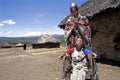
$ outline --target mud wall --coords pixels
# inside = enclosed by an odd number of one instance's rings
[[[89,20],[91,28],[92,28],[92,40],[93,50],[99,54],[100,58],[108,59],[118,61],[120,61],[120,9],[109,9],[107,10],[102,12],[96,15],[92,18]]]

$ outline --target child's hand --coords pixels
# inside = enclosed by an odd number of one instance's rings
[[[96,58],[96,55],[94,54],[88,54],[88,57],[90,61],[92,58]]]
[[[63,55],[61,55],[59,56],[58,57],[59,60],[63,60]]]
[[[88,54],[88,58],[90,61],[93,57],[93,54]]]

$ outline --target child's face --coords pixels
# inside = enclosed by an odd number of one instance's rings
[[[76,41],[76,47],[81,47],[85,44],[83,44],[83,40],[80,38],[79,37]]]
[[[76,19],[78,16],[78,10],[77,9],[73,7],[71,13]]]

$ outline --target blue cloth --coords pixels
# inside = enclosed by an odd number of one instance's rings
[[[82,52],[83,51],[85,55],[91,54],[95,54],[98,55],[96,53],[88,49],[84,48],[82,48]]]

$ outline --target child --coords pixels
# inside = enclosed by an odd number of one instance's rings
[[[71,65],[73,68],[71,76],[71,79],[69,80],[85,80],[86,73],[88,70],[86,57],[85,56],[87,55],[89,60],[93,58],[96,58],[97,55],[93,52],[92,51],[85,48],[84,49],[84,44],[82,39],[81,38],[77,38],[75,45],[75,47],[67,50],[65,53],[65,56],[68,57],[66,58],[70,60],[69,58],[71,57]]]

